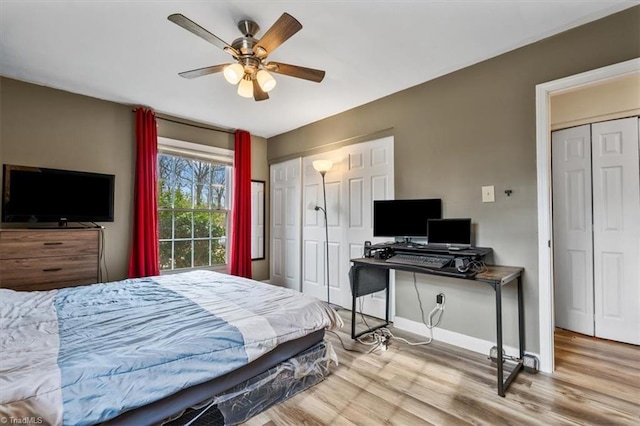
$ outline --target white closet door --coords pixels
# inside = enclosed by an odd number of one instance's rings
[[[552,132],[553,218],[555,313],[555,326],[589,335],[594,335],[593,264],[591,164],[591,137],[589,124],[578,127]]]
[[[374,242],[372,224],[373,199],[392,199],[394,194],[393,167],[393,137],[380,139],[347,146],[338,149],[303,158],[303,230],[302,234],[303,272],[303,292],[327,301],[326,272],[325,259],[326,255],[324,217],[322,212],[314,209],[316,205],[323,206],[323,198],[321,177],[312,166],[313,160],[326,159],[334,161],[333,167],[326,175],[327,209],[329,229],[329,278],[331,303],[351,309],[352,303],[348,272],[351,265],[350,258],[363,257],[364,241],[368,240]],[[364,313],[378,317],[385,317],[385,293],[367,295],[364,304]],[[393,277],[391,277],[391,294],[393,294]],[[391,297],[391,309],[393,309],[393,298]]]
[[[303,269],[303,293],[327,301],[326,260],[327,244],[324,214],[321,210],[315,210],[315,206],[324,207],[322,180],[320,175],[314,168],[312,163],[316,160],[331,160],[334,164],[332,168],[325,176],[327,204],[329,271],[330,303],[338,305],[342,305],[343,298],[339,270],[339,262],[341,257],[346,255],[343,244],[342,231],[340,189],[342,184],[341,179],[342,158],[340,149],[313,156],[306,157],[302,160],[303,178],[303,207],[302,212],[303,220],[302,247]]]
[[[640,250],[640,181],[638,135],[638,118],[631,118],[594,124],[592,128],[594,239],[595,336],[636,344],[640,344],[639,310],[640,278],[639,270]]]
[[[271,181],[271,248],[270,256],[271,260],[270,279],[272,283],[300,291],[301,275],[301,252],[300,248],[301,234],[301,160],[299,158],[280,163],[271,165],[270,171]]]
[[[345,201],[343,220],[345,224],[347,255],[341,258],[340,269],[340,275],[349,290],[348,272],[351,265],[350,259],[362,257],[364,248],[364,240],[373,241],[373,200],[381,200],[394,199],[394,174],[393,137],[388,137],[381,139],[344,147],[344,181],[342,197]],[[363,312],[374,317],[385,318],[386,291],[361,297]],[[351,306],[351,294],[348,290],[343,301],[345,306]],[[360,312],[360,306],[356,307]]]

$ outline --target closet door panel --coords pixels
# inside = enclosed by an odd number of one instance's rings
[[[639,309],[640,287],[639,261],[640,257],[640,178],[638,136],[638,118],[631,118],[592,124],[592,131],[594,254],[595,332],[596,336],[640,345]]]
[[[300,291],[301,275],[301,258],[300,254],[301,240],[301,193],[302,189],[300,172],[301,168],[301,159],[294,159],[284,162],[271,165],[270,172],[271,178],[271,233],[270,256],[271,260],[270,275],[270,282],[279,285]]]
[[[594,335],[593,267],[591,161],[591,137],[589,124],[578,127],[552,132],[553,221],[554,257],[555,324],[559,327],[589,335]]]
[[[344,147],[344,175],[345,187],[342,195],[345,200],[345,235],[346,243],[349,248],[348,256],[343,257],[340,271],[343,277],[348,277],[348,272],[351,265],[350,258],[362,257],[364,248],[364,241],[377,242],[373,237],[373,200],[394,199],[394,165],[393,138],[388,137],[380,139]],[[357,310],[374,317],[384,318],[386,313],[386,291],[375,293],[360,297]],[[349,291],[345,292],[344,305],[349,306],[351,302],[351,294],[348,279],[346,279],[345,285]]]

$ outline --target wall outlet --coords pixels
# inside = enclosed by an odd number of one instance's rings
[[[483,203],[490,202],[495,202],[495,196],[494,187],[493,185],[491,186],[482,186],[482,201]]]

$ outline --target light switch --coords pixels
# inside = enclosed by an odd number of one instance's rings
[[[495,198],[494,187],[493,185],[491,186],[482,186],[482,202],[495,202]]]

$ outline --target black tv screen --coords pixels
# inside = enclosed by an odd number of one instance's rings
[[[375,237],[428,237],[428,232],[427,223],[429,219],[442,218],[442,199],[410,199],[408,200],[378,200],[374,201],[373,210],[373,233]]]
[[[77,222],[114,222],[114,175],[25,166],[5,165],[3,167],[2,203],[2,222],[64,222],[68,221]]]
[[[453,246],[461,246],[466,247],[471,245],[471,218],[447,218],[449,219],[430,220],[428,224],[429,239],[428,243],[431,244]]]

